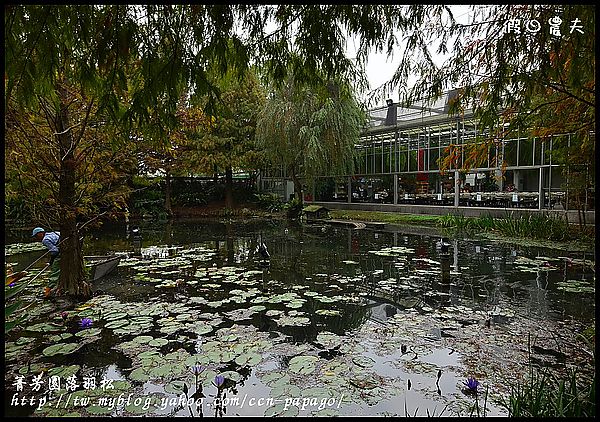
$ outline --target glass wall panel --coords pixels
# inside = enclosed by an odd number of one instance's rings
[[[401,174],[398,178],[398,195],[399,203],[404,203],[402,202],[405,198],[405,194],[414,194],[416,190],[416,174]]]
[[[351,181],[352,189],[352,202],[387,203],[393,203],[393,175],[364,175],[362,176],[354,176]]]
[[[529,166],[533,165],[533,139],[521,139],[519,147],[519,166]]]
[[[515,166],[517,163],[517,140],[509,140],[504,142],[504,160],[507,166]]]

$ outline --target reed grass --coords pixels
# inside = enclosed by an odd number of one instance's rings
[[[466,217],[462,215],[450,214],[439,218],[438,225],[441,227],[447,229],[451,232],[464,232],[470,234],[474,232],[495,232],[509,237],[528,238],[548,240],[564,241],[573,238],[573,229],[565,220],[544,215],[540,215],[532,214],[528,215],[514,216],[512,213],[504,218],[494,218],[488,215],[477,217]]]
[[[508,402],[502,403],[509,412],[509,417],[595,417],[595,373],[592,379],[583,385],[577,382],[576,370],[572,370],[567,379],[561,379],[557,376],[546,371],[540,371],[532,372],[526,382],[513,387]]]

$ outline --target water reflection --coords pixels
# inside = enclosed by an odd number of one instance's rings
[[[157,270],[147,271],[150,276],[173,280],[177,284],[168,289],[135,280],[136,270],[124,267],[97,283],[95,288],[125,301],[151,302],[156,300],[185,303],[192,297],[203,297],[211,301],[228,300],[238,285],[222,283],[216,288],[207,278],[194,286],[189,284],[196,272],[227,267],[255,272],[255,288],[266,297],[293,292],[313,292],[299,308],[292,310],[310,317],[307,326],[282,326],[263,312],[237,323],[255,327],[290,344],[314,343],[318,335],[326,331],[345,336],[373,323],[385,333],[386,328],[411,315],[443,314],[459,309],[462,313],[456,321],[460,327],[480,324],[482,329],[490,329],[491,324],[506,324],[516,317],[532,318],[540,324],[568,316],[586,321],[594,319],[594,294],[577,294],[558,289],[558,281],[591,279],[593,275],[585,266],[569,265],[565,252],[467,240],[451,239],[445,251],[436,247],[439,237],[328,226],[299,226],[260,222],[237,223],[233,222],[213,223],[184,221],[164,224],[145,222],[139,224],[142,235],[141,254],[146,258],[179,258],[187,248],[206,248],[212,254],[205,259],[194,258],[188,268],[175,262]],[[411,375],[413,389],[396,400],[383,400],[370,409],[358,409],[356,414],[370,414],[374,409],[404,414],[400,402],[414,393],[414,386],[425,386],[438,396],[456,393],[456,377],[448,370],[458,365],[459,354],[450,349],[416,350],[408,342],[391,344],[392,351],[384,359],[374,351],[366,350],[364,355],[374,360],[373,366],[390,376],[406,374],[394,366],[394,362],[409,359],[436,366],[435,373],[444,368],[443,375],[435,377]],[[88,234],[83,254],[96,255],[117,251],[135,254],[128,226],[106,225],[100,230]],[[75,356],[87,365],[112,368],[110,373],[129,367],[123,356],[115,353],[112,347],[120,339],[106,336],[96,352],[83,351]],[[226,390],[229,395],[240,394],[248,389],[264,389],[267,398],[269,389],[252,374],[232,365],[221,370],[235,370],[242,375],[240,381]],[[457,326],[443,319],[438,323],[425,327],[423,337],[435,344],[454,334]],[[262,364],[266,371],[286,368],[293,355],[281,354]],[[35,260],[40,253],[27,253],[10,257],[22,268]],[[222,314],[246,309],[251,305],[224,302],[217,310]],[[182,407],[171,413],[181,416],[197,416],[201,410]],[[336,358],[337,349],[321,348],[319,356],[328,360]],[[256,253],[260,243],[265,243],[270,256],[267,262]],[[203,337],[199,336],[189,347],[190,351],[201,352]],[[228,408],[221,405],[203,414],[226,415]],[[8,244],[23,238],[20,232],[6,237]],[[281,304],[271,304],[269,309],[291,312]],[[143,388],[148,392],[162,389],[146,383]],[[234,322],[226,319],[218,328],[231,327]],[[215,394],[197,389],[189,394]],[[414,399],[423,408],[428,401]],[[484,327],[479,315],[487,317]]]

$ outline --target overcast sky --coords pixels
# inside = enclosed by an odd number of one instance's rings
[[[400,62],[402,50],[397,50],[393,56],[388,58],[386,53],[371,53],[369,56],[366,71],[370,85],[370,89],[374,89],[391,79]],[[450,8],[456,21],[460,23],[467,23],[472,16],[471,6],[467,5],[451,5]],[[348,57],[354,57],[357,46],[355,39],[349,38],[347,47]],[[440,66],[449,55],[443,56],[433,56],[434,61]],[[396,93],[390,95],[390,98],[397,102],[400,99],[397,90]],[[386,105],[385,104],[373,104],[374,107]],[[398,35],[398,40],[402,45],[402,38]],[[409,86],[415,81],[409,79]],[[366,92],[361,98],[366,98]],[[436,49],[432,47],[432,52]]]

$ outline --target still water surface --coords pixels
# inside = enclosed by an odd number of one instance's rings
[[[246,222],[204,222],[141,223],[142,256],[133,257],[129,227],[113,225],[88,234],[84,244],[85,255],[125,254],[116,272],[94,283],[95,296],[86,309],[69,310],[76,320],[88,315],[95,322],[89,336],[55,337],[61,330],[17,330],[6,341],[17,350],[6,358],[6,414],[54,415],[67,413],[117,415],[147,414],[185,416],[198,415],[456,415],[483,414],[493,416],[507,413],[494,399],[504,397],[512,384],[525,374],[529,355],[536,364],[560,368],[585,362],[585,356],[568,353],[577,333],[595,320],[593,254],[527,247],[478,240],[450,239],[447,253],[440,250],[439,237],[325,225],[292,226],[281,222],[251,220]],[[108,397],[122,397],[122,403],[97,402],[102,395],[83,390],[95,405],[35,409],[10,404],[18,369],[29,377],[38,373],[33,368],[66,368],[72,364],[77,377],[91,376],[123,381]],[[27,321],[27,327],[50,320],[60,326],[59,309],[46,303],[47,311]],[[72,353],[44,356],[47,346],[80,341],[85,343]],[[6,261],[16,263],[15,270],[23,269],[44,251],[11,255]],[[6,232],[5,243],[29,242],[25,231]],[[477,396],[464,387],[468,375],[480,381]],[[256,249],[261,240],[267,247],[270,260],[263,262]],[[74,322],[64,324],[63,332],[75,334],[82,332]],[[225,383],[218,389],[213,377],[224,374]],[[61,390],[48,396],[49,403],[57,403],[60,395]],[[201,374],[192,374],[193,364],[202,365]],[[25,346],[16,342],[19,336],[31,339]],[[195,397],[195,403],[177,401],[182,397]]]

